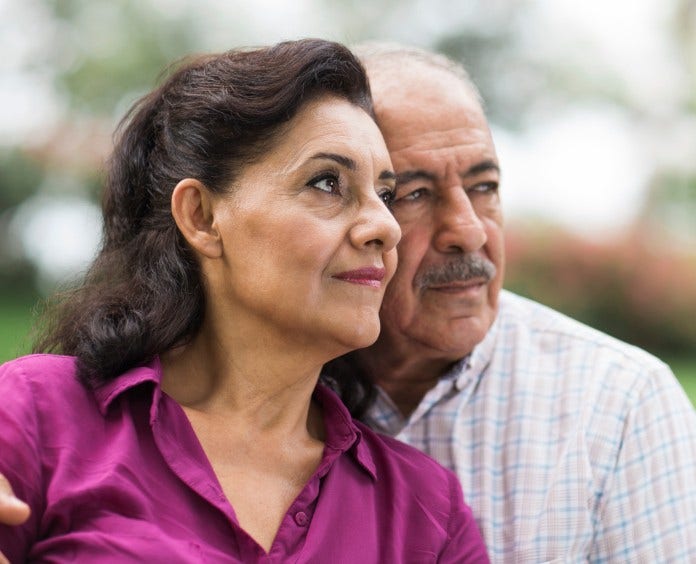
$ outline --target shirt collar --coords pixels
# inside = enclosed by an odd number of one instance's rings
[[[424,416],[432,407],[448,394],[464,392],[468,394],[474,393],[492,359],[500,328],[500,309],[484,338],[475,346],[471,353],[457,361],[443,373],[434,387],[428,391],[420,403],[408,418],[404,418],[389,396],[378,386],[378,396],[375,402],[370,406],[366,419],[372,426],[390,435],[394,436],[401,432],[403,428]],[[502,294],[500,305],[501,309],[506,298]]]
[[[325,431],[325,450],[349,454],[375,481],[376,477],[376,467],[369,449],[364,443],[362,433],[345,406],[335,392],[320,382],[314,390],[314,398],[322,407]]]
[[[154,392],[150,415],[152,421],[156,416],[156,410],[161,394],[161,387],[160,387],[162,372],[159,357],[155,357],[149,363],[133,368],[100,386],[93,391],[100,411],[102,415],[106,415],[112,403],[122,394],[131,389],[146,383],[150,383],[154,384]]]
[[[376,468],[369,450],[362,442],[362,432],[355,423],[346,407],[335,393],[323,384],[318,384],[314,392],[314,398],[322,407],[326,438],[324,448],[337,454],[348,453],[374,479],[376,479]],[[156,419],[159,402],[162,392],[161,388],[162,370],[159,357],[155,357],[149,363],[132,369],[96,388],[94,393],[100,411],[105,417],[111,405],[119,396],[132,389],[147,383],[153,384],[153,394],[150,412],[150,424]]]

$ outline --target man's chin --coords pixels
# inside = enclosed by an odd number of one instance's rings
[[[451,312],[446,321],[442,318],[438,324],[439,330],[432,333],[431,343],[433,347],[456,360],[469,354],[477,344],[484,339],[495,318],[495,310],[486,304],[485,308],[480,306],[475,312],[467,311],[457,315],[456,312]]]

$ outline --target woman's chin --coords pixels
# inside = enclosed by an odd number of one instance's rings
[[[378,318],[373,322],[365,322],[364,320],[360,323],[354,325],[340,340],[346,349],[344,352],[349,352],[353,350],[369,347],[376,341],[379,335],[380,329],[379,319]]]

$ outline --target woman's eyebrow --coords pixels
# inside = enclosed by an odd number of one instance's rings
[[[313,155],[309,158],[319,160],[326,159],[331,160],[341,165],[349,170],[354,171],[357,169],[356,162],[352,159],[343,155],[333,153],[321,152]],[[395,180],[397,177],[393,171],[384,169],[380,174],[378,178],[381,180]]]
[[[339,164],[352,171],[356,170],[356,164],[354,160],[350,158],[343,155],[332,153],[320,152],[312,155],[311,159],[326,159],[331,160]]]

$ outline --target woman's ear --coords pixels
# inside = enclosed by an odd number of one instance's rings
[[[209,258],[218,258],[222,253],[222,246],[220,236],[214,221],[214,215],[213,196],[203,183],[195,179],[187,178],[180,181],[173,190],[171,198],[171,211],[178,228],[191,247],[199,253]]]

